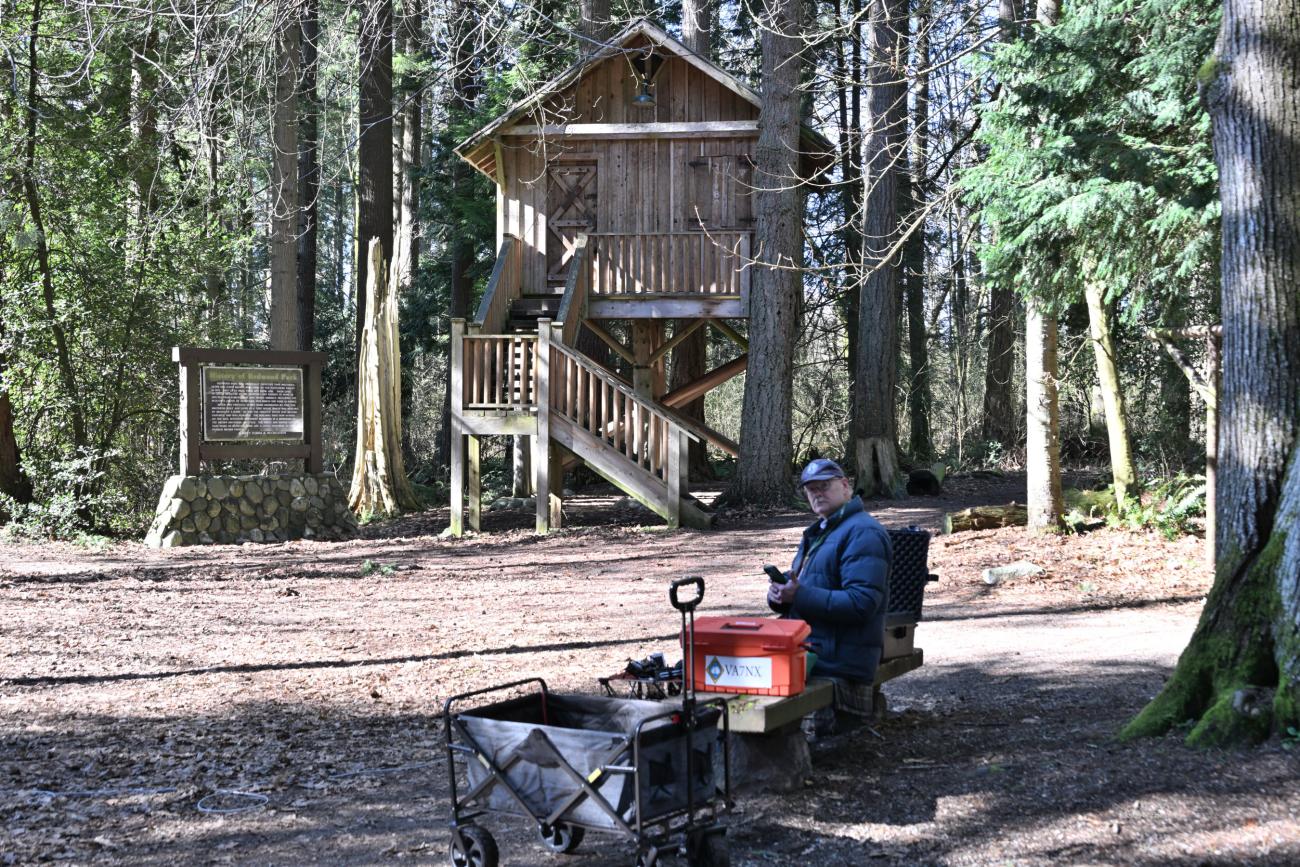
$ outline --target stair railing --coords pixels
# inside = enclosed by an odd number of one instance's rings
[[[475,317],[468,325],[467,334],[499,334],[505,330],[511,303],[522,295],[522,242],[514,235],[504,235],[494,267]]]
[[[676,502],[686,489],[684,475],[687,469],[685,455],[687,440],[699,439],[649,401],[639,396],[621,381],[557,339],[550,342],[549,387],[549,409],[598,440],[606,447],[667,484],[672,502]]]
[[[588,292],[590,287],[587,264],[589,245],[589,235],[580,233],[576,238],[574,251],[569,263],[564,294],[554,322],[557,339],[566,346],[574,347],[586,309]]]

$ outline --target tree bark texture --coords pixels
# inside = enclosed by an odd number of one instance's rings
[[[1187,741],[1209,745],[1258,740],[1300,724],[1300,473],[1300,111],[1300,1],[1227,0],[1212,68],[1203,69],[1203,94],[1211,115],[1222,206],[1221,292],[1223,360],[1219,429],[1216,579],[1193,637],[1164,689],[1124,731],[1129,735],[1159,734],[1189,719],[1196,720]]]
[[[729,502],[784,504],[791,496],[793,355],[800,322],[800,270],[802,263],[802,234],[803,190],[798,183],[799,105],[798,88],[801,76],[802,0],[766,0],[763,10],[762,49],[762,103],[756,152],[756,260],[751,283],[750,347],[741,424],[742,435],[737,473],[726,495]]]
[[[1031,532],[1054,532],[1060,527],[1063,504],[1060,474],[1059,407],[1058,386],[1058,323],[1054,313],[1040,299],[1030,299],[1026,305],[1026,462],[1028,526]],[[1037,21],[1040,27],[1055,26],[1059,17],[1059,7],[1054,0],[1039,0]]]
[[[943,531],[945,535],[965,531],[994,529],[1011,526],[1024,526],[1027,522],[1027,511],[1025,506],[1013,503],[1005,506],[981,506],[971,507],[957,512],[945,514],[943,521]]]
[[[277,28],[272,129],[270,238],[269,243],[269,335],[271,348],[293,350],[299,346],[297,247],[296,234],[299,223],[299,214],[297,102],[301,61],[301,36],[296,2],[282,0],[276,4]]]
[[[579,13],[580,53],[586,55],[598,52],[602,47],[603,41],[611,35],[613,31],[610,0],[581,0]]]
[[[422,140],[422,111],[423,101],[418,90],[419,81],[408,80],[401,96],[401,138],[399,152],[400,199],[395,258],[399,292],[407,291],[413,284],[419,264],[419,237],[420,233],[419,212],[420,200],[419,179],[421,168]],[[402,24],[402,52],[413,57],[419,50],[423,25],[423,14],[420,0],[405,0]]]
[[[714,24],[715,10],[715,0],[682,0],[682,26],[683,44],[700,57],[711,59],[711,35]]]
[[[861,207],[863,194],[862,163],[862,80],[863,42],[862,37],[861,0],[851,0],[845,40],[837,40],[836,72],[842,82],[837,94],[840,125],[840,158],[842,179],[839,190],[844,218],[841,232],[845,251],[844,279],[839,306],[844,318],[847,341],[847,364],[850,371],[857,372],[859,314],[861,299],[863,247]],[[844,453],[852,456],[854,449],[854,432],[850,424],[844,439]],[[854,418],[854,388],[849,389],[849,417]],[[842,3],[836,0],[835,9],[837,21],[843,20]],[[848,46],[848,56],[844,56],[844,42]]]
[[[131,71],[130,119],[132,136],[131,163],[130,228],[125,250],[125,263],[128,282],[135,282],[142,278],[142,269],[146,260],[153,227],[151,216],[159,199],[158,181],[160,157],[157,102],[159,84],[158,31],[150,22],[132,46]]]
[[[366,320],[364,287],[368,285],[368,256],[365,252],[371,239],[379,239],[385,263],[393,259],[392,48],[392,0],[366,0],[363,7],[359,43],[359,80],[358,209],[356,235],[357,278],[356,337],[359,355],[361,336]]]
[[[707,372],[707,355],[709,330],[707,326],[696,330],[672,351],[671,388],[677,389],[697,380]],[[683,43],[700,57],[711,59],[711,32],[715,9],[713,0],[682,0]],[[711,479],[715,476],[708,460],[707,443],[691,439],[688,448],[689,478]],[[678,408],[679,413],[692,420],[707,424],[705,412],[705,397],[701,397]],[[676,328],[689,327],[690,320],[678,320]]]
[[[1089,329],[1105,415],[1113,482],[1117,503],[1122,505],[1136,485],[1136,475],[1133,463],[1128,427],[1110,320],[1106,304],[1104,287],[1094,280],[1089,280],[1085,286],[1085,298],[1088,309]]]
[[[14,429],[14,414],[5,377],[7,370],[7,360],[4,354],[0,352],[0,492],[21,504],[26,504],[32,501],[33,491],[30,479],[22,468],[19,448]],[[0,343],[3,343],[3,325],[0,323]]]
[[[1017,407],[1014,402],[1013,382],[1016,332],[1016,301],[1013,289],[999,280],[990,285],[987,329],[988,343],[982,418],[981,423],[981,442],[996,443],[1004,455],[1018,443]],[[1017,12],[1014,0],[999,0],[999,39],[1004,43],[1010,43],[1018,37]]]
[[[930,463],[934,452],[930,429],[931,398],[927,319],[924,300],[926,279],[926,237],[923,224],[913,227],[903,247],[902,273],[907,310],[910,381],[908,390],[909,428],[909,450],[914,461]],[[928,0],[922,0],[916,11],[916,31],[913,48],[913,120],[909,151],[909,172],[902,174],[903,186],[900,206],[907,209],[909,223],[922,219],[927,197],[925,182],[928,162],[929,88],[929,30],[931,21]]]
[[[473,108],[477,84],[473,59],[472,35],[474,31],[473,6],[466,0],[452,0],[448,8],[449,29],[455,66],[452,81],[450,111],[453,118],[465,118]],[[472,242],[461,232],[455,232],[450,242],[449,319],[466,318],[472,292],[471,271],[475,262]],[[451,467],[451,366],[449,362],[446,366],[441,423],[437,444],[437,466]],[[459,200],[465,196],[471,182],[471,168],[453,153],[449,169],[454,199]]]
[[[298,311],[298,329],[297,349],[311,352],[314,343],[318,248],[318,202],[320,186],[319,150],[319,124],[320,104],[318,89],[319,0],[303,0],[301,35],[301,71],[299,101],[299,131],[298,173],[299,191],[296,292]]]
[[[349,506],[358,515],[389,515],[420,507],[405,473],[402,451],[401,373],[397,295],[382,256],[382,246],[378,239],[371,239],[368,252],[367,320],[363,328],[358,382],[357,437]]]
[[[1026,306],[1026,402],[1027,406],[1026,461],[1028,525],[1032,532],[1054,531],[1059,527],[1063,510],[1060,471],[1057,335],[1057,319],[1037,299],[1030,299]]]
[[[894,497],[903,495],[905,483],[897,463],[897,422],[895,412],[898,348],[898,295],[900,260],[888,253],[899,238],[898,201],[899,176],[905,164],[907,94],[904,56],[908,18],[907,0],[872,0],[870,6],[868,87],[868,119],[864,179],[866,187],[862,229],[866,248],[858,327],[854,396],[854,443],[858,485],[868,492]]]

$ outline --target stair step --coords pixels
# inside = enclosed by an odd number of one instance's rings
[[[525,297],[514,301],[510,306],[510,313],[515,316],[528,315],[538,315],[542,313],[547,313],[551,314],[558,313],[562,299],[555,297]]]

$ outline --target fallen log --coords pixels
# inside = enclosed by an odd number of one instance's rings
[[[944,515],[943,532],[949,534],[962,531],[994,529],[1003,527],[1027,525],[1027,509],[1025,505],[1014,503],[1002,506],[977,506]]]

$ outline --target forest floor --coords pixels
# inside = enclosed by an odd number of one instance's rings
[[[763,562],[785,563],[809,516],[794,511],[727,516],[719,532],[643,528],[643,512],[616,506],[612,494],[571,500],[568,529],[541,539],[527,532],[528,516],[490,513],[482,536],[442,539],[445,509],[371,527],[356,542],[232,546],[156,551],[124,542],[97,551],[66,544],[0,544],[0,865],[50,861],[116,864],[447,863],[447,783],[439,711],[446,695],[538,674],[560,691],[597,692],[596,679],[656,649],[674,656],[678,617],[665,600],[669,579],[699,573],[709,582],[702,613],[763,614]],[[816,742],[812,775],[795,795],[745,794],[727,823],[734,865],[1101,864],[1300,864],[1300,758],[1275,741],[1247,751],[1192,751],[1177,736],[1120,744],[1113,735],[1161,687],[1193,628],[1209,584],[1199,542],[1104,528],[1078,536],[1030,540],[1019,528],[936,537],[929,562],[942,579],[929,590],[916,644],[925,648],[926,666],[886,686],[890,711],[872,730]],[[936,528],[944,510],[1023,498],[1023,483],[957,479],[942,497],[868,504],[887,525]],[[551,856],[519,821],[490,822],[507,865],[632,864],[626,843],[593,835],[574,856]],[[1046,569],[1040,576],[986,586],[980,570],[1025,558]]]

